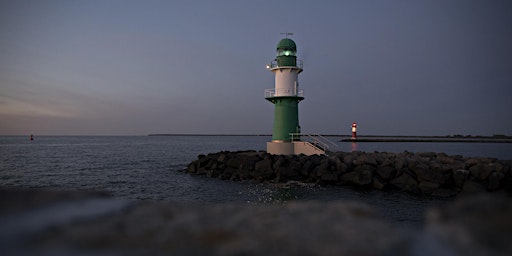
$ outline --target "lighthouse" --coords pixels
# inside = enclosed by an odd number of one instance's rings
[[[357,124],[358,123],[354,122],[352,124],[352,135],[351,139],[354,140],[358,139],[357,138]]]
[[[320,154],[324,153],[314,150],[319,149],[307,142],[301,142],[300,138],[301,128],[299,124],[298,104],[304,99],[303,90],[299,89],[298,75],[303,71],[301,60],[297,60],[297,47],[294,41],[286,37],[278,42],[277,47],[277,57],[266,67],[275,75],[275,88],[265,90],[265,99],[274,104],[274,119],[273,126],[272,141],[267,143],[267,152],[273,154],[298,154],[302,153],[307,155],[314,154]],[[303,146],[309,144],[311,149]],[[287,37],[291,33],[286,33]]]

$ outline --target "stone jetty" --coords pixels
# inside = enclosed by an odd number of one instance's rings
[[[240,151],[234,152],[224,151],[205,155],[199,155],[197,159],[189,164],[186,170],[190,174],[204,175],[215,178],[234,180],[255,180],[265,182],[286,182],[295,181],[309,183],[354,186],[359,188],[385,190],[392,189],[399,190],[421,195],[444,197],[451,197],[461,193],[471,193],[485,191],[501,191],[512,192],[511,160],[499,160],[494,158],[480,157],[465,157],[458,155],[448,155],[444,153],[425,152],[421,153],[404,152],[400,153],[374,152],[337,152],[329,156],[325,155],[272,155],[262,151]]]

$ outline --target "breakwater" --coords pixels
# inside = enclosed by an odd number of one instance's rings
[[[262,151],[239,151],[235,152],[223,151],[206,155],[199,155],[197,159],[189,164],[186,171],[192,174],[204,175],[215,178],[235,180],[254,180],[272,182],[286,182],[295,181],[309,183],[355,186],[359,188],[384,190],[391,189],[396,189],[420,195],[447,197],[455,196],[460,193],[471,193],[485,191],[512,191],[512,181],[511,172],[512,161],[481,157],[467,157],[431,152],[416,153],[408,152],[397,153],[377,152],[336,152],[330,156],[280,155],[272,155]]]

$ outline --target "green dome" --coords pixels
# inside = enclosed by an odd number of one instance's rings
[[[287,50],[296,51],[296,45],[294,41],[288,38],[284,38],[279,42],[277,46],[277,50]]]

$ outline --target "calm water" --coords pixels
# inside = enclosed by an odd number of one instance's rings
[[[339,187],[322,187],[308,186],[288,188],[273,184],[225,181],[198,176],[192,176],[181,171],[190,162],[196,159],[198,154],[222,151],[253,150],[265,150],[266,143],[271,137],[263,136],[177,136],[93,137],[41,136],[30,142],[27,137],[13,136],[0,137],[0,187],[22,188],[81,189],[107,190],[115,197],[133,199],[179,201],[269,203],[279,203],[291,200],[316,200],[327,201],[344,199],[359,200],[376,206],[383,216],[395,222],[413,226],[421,223],[425,208],[444,201],[437,199],[420,198],[400,193],[383,193],[379,191],[355,191],[349,188]],[[355,150],[371,152],[376,151],[401,152],[405,150],[413,152],[423,152],[430,151],[469,156],[485,156],[503,159],[512,159],[512,144],[490,143],[363,143],[353,144],[339,141],[337,150],[348,151]],[[339,139],[331,137],[332,142]]]

